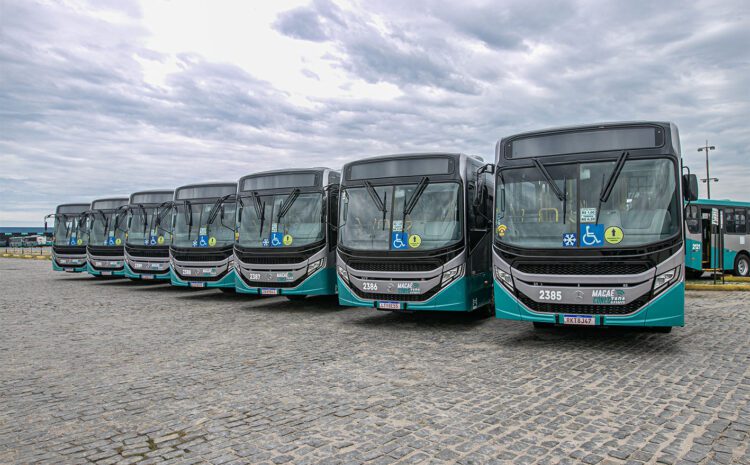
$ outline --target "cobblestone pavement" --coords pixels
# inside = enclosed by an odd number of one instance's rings
[[[470,316],[400,315],[365,309],[341,309],[333,301],[318,299],[292,303],[278,297],[261,299],[122,281],[101,281],[85,276],[52,272],[48,263],[0,258],[0,463],[193,464],[261,463],[265,464],[570,463],[605,464],[674,463],[750,463],[750,293],[689,293],[686,326],[667,334],[621,330],[534,330],[531,325]]]

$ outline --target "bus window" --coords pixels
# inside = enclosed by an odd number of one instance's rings
[[[696,234],[700,232],[700,224],[701,226],[700,217],[700,211],[698,206],[692,205],[688,208],[687,214],[686,223],[688,230],[691,234]]]

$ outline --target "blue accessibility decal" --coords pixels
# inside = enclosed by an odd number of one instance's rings
[[[603,247],[604,229],[604,224],[581,224],[579,238],[581,247]]]
[[[271,235],[270,239],[270,243],[271,247],[282,247],[283,245],[283,233],[281,232],[272,232]]]
[[[74,246],[72,245],[77,245],[77,240],[76,235],[72,235],[70,240],[70,244],[68,245]]]
[[[111,246],[115,245],[115,238],[112,236],[111,236],[108,238],[107,245]]]
[[[403,232],[392,232],[391,243],[391,248],[395,250],[406,249],[408,248],[408,240],[407,233]]]
[[[198,247],[208,247],[208,239],[207,235],[199,235],[198,243]]]
[[[564,233],[562,237],[562,243],[563,247],[575,247],[577,243],[577,238],[576,233]]]
[[[149,244],[147,245],[153,246],[157,245],[157,237],[153,235],[151,235],[150,237]]]

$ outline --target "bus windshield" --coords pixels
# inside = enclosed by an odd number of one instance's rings
[[[85,233],[85,227],[81,216],[76,215],[58,214],[55,219],[54,238],[54,245],[61,246],[79,246],[87,244],[87,237]]]
[[[257,248],[262,247],[294,247],[312,244],[323,240],[325,232],[324,224],[323,197],[322,193],[306,193],[300,194],[294,190],[288,193],[273,195],[251,195],[242,197],[243,207],[238,229],[239,235],[238,244],[243,247]],[[279,218],[280,213],[284,214]]]
[[[131,205],[130,210],[130,215],[126,240],[129,245],[147,246],[164,245],[169,245],[171,242],[171,235],[169,231],[165,229],[169,222],[162,218],[161,223],[157,225],[157,219],[160,214],[163,218],[168,212],[166,211],[171,206],[147,206]]]
[[[528,248],[608,247],[639,246],[670,238],[680,231],[677,191],[674,164],[670,159],[625,159],[618,174],[615,161],[559,164],[506,169],[499,172],[496,187],[496,223],[495,239],[500,243]],[[608,199],[604,194],[607,183],[611,184]]]
[[[105,210],[93,209],[90,216],[89,243],[95,246],[111,246],[122,245],[125,233],[124,229],[125,223],[124,218],[125,214],[124,210]]]
[[[216,200],[208,200],[202,199],[198,201],[177,201],[173,227],[173,245],[177,247],[222,247],[234,244],[234,231],[235,201],[225,202],[215,208]],[[213,216],[213,221],[209,221],[209,216]]]
[[[420,196],[411,201],[413,193],[419,194],[418,184],[346,188],[341,195],[339,238],[340,245],[354,249],[367,250],[428,250],[444,247],[461,239],[462,233],[460,211],[460,185],[453,182],[423,184]],[[405,212],[408,203],[413,203],[411,212]]]

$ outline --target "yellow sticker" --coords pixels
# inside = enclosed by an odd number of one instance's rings
[[[235,241],[238,241],[239,239],[239,232],[235,232]]]
[[[212,237],[209,238],[208,243],[209,246],[212,247],[216,245],[216,238],[212,236]]]
[[[623,232],[621,228],[614,226],[610,226],[605,231],[605,240],[610,244],[617,244],[621,242],[624,236]]]
[[[158,244],[160,245],[164,243],[164,236],[158,236],[157,241]]]
[[[82,245],[82,239],[77,239],[77,245],[80,245],[78,246]]]
[[[421,244],[421,237],[418,235],[411,235],[408,240],[409,246],[412,248],[418,248]]]
[[[122,241],[120,238],[118,238],[115,240],[115,244],[117,245],[121,245]]]
[[[287,234],[288,235],[284,235],[283,240],[283,244],[287,246],[291,245],[293,241],[293,237],[291,235]]]
[[[504,237],[505,234],[507,230],[507,226],[503,224],[501,224],[496,228],[497,234],[500,237]]]

